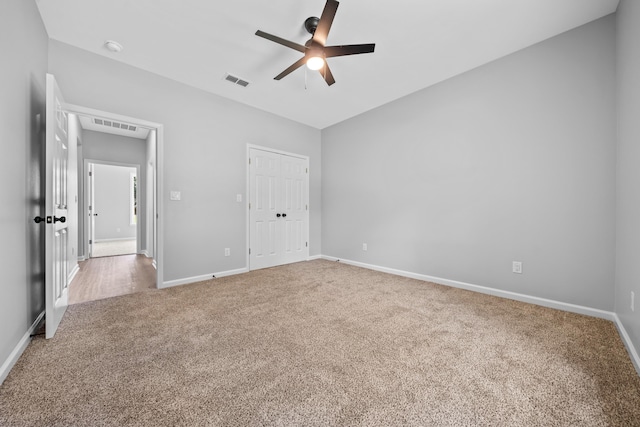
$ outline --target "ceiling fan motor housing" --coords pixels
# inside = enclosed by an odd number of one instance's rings
[[[314,34],[319,23],[319,18],[317,17],[310,17],[306,19],[304,23],[304,27],[308,33],[309,32],[312,36]]]

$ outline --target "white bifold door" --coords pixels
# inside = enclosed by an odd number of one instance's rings
[[[308,259],[308,158],[300,157],[251,148],[249,152],[250,170],[249,174],[250,184],[249,216],[250,224],[249,230],[250,252],[249,261],[251,270],[302,261]]]

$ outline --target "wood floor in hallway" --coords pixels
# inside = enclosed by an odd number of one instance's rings
[[[69,304],[74,304],[138,292],[143,290],[156,288],[156,271],[152,265],[152,259],[141,255],[123,255],[90,259],[79,263],[79,271],[71,283],[69,289]]]

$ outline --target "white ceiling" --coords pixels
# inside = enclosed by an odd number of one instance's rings
[[[302,25],[308,16],[321,16],[325,0],[93,0],[36,0],[50,38],[90,51],[248,105],[321,129],[611,13],[615,12],[619,0],[393,0],[386,1],[342,0],[328,38],[328,45],[376,43],[376,53],[328,59],[337,83],[328,88],[318,73],[301,68],[278,82],[272,78],[300,58],[300,53],[256,36],[257,29],[303,44],[310,37]],[[252,83],[246,88],[224,81],[224,73],[231,73]],[[115,54],[103,48],[104,40],[116,40],[125,47],[121,53]]]

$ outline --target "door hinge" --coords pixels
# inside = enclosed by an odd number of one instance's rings
[[[249,210],[251,210],[251,203],[248,204]]]
[[[249,256],[251,253],[251,248],[249,248]]]
[[[92,172],[89,172],[89,177],[93,176],[92,175]]]
[[[308,242],[306,242],[305,246],[308,247]]]
[[[305,205],[306,210],[308,210],[308,205]]]
[[[308,168],[306,168],[306,172],[308,175]]]
[[[251,158],[249,158],[249,164],[251,164]]]
[[[92,244],[92,240],[89,240],[89,244]]]

